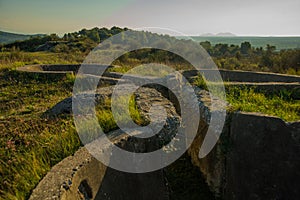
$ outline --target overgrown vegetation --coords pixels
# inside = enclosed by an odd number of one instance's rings
[[[295,121],[300,120],[300,101],[298,98],[294,99],[295,91],[291,91],[283,90],[276,92],[267,92],[256,90],[255,86],[233,86],[225,84],[226,96],[226,100],[231,106],[227,109],[234,111],[257,112],[268,115],[275,116],[279,117],[286,121]],[[205,78],[201,75],[197,75],[193,80],[192,84],[197,86],[205,90],[209,90],[208,89]],[[218,93],[213,93],[216,95]]]
[[[0,168],[0,199],[26,199],[31,191],[52,166],[67,156],[73,154],[80,145],[80,143],[70,116],[61,116],[56,119],[49,119],[41,117],[42,113],[61,100],[71,94],[71,85],[62,80],[57,82],[50,82],[37,79],[28,79],[25,74],[20,74],[11,68],[2,65],[0,77],[1,96],[0,97],[0,153],[1,157]]]
[[[98,119],[98,121],[104,132],[107,133],[107,132],[117,128],[117,125],[113,116],[111,109],[111,98],[107,99],[102,103],[99,103],[96,107],[96,115]],[[137,124],[140,125],[144,125],[147,123],[146,119],[142,116],[138,110],[134,96],[132,96],[129,101],[129,108],[130,116],[124,116],[123,113],[116,113],[121,121],[123,122],[121,123],[125,123],[132,120]],[[125,101],[125,97],[124,99],[120,98],[116,104],[117,106],[120,105],[120,106],[124,104]],[[118,108],[115,109],[118,110]]]
[[[58,35],[54,33],[49,35],[40,35],[34,36],[26,40],[22,41],[17,41],[13,43],[2,45],[2,51],[9,51],[13,48],[20,49],[18,50],[31,52],[40,51],[45,51],[57,53],[63,52],[64,53],[76,53],[80,52],[83,53],[87,53],[95,47],[96,47],[99,42],[104,40],[108,38],[113,35],[117,34],[123,31],[127,30],[127,28],[112,27],[111,29],[103,28],[100,29],[96,27],[90,30],[84,29],[77,32],[70,33],[66,33],[63,37],[59,37]]]
[[[110,29],[103,29],[82,30],[78,32],[65,34],[62,39],[55,35],[40,36],[24,41],[2,46],[0,56],[0,85],[1,89],[0,98],[0,154],[1,158],[0,165],[0,199],[25,199],[29,196],[31,191],[52,166],[67,156],[73,154],[81,145],[71,117],[67,115],[61,115],[56,118],[49,119],[42,116],[44,112],[66,97],[71,96],[72,88],[74,81],[74,76],[70,75],[55,80],[18,72],[15,69],[26,64],[58,64],[81,63],[89,51],[106,38],[126,30],[114,27]],[[219,67],[233,69],[241,69],[299,74],[300,50],[283,50],[279,52],[273,47],[268,45],[266,49],[260,48],[252,48],[250,43],[244,43],[239,46],[218,44],[214,46],[204,42],[203,45],[214,58]],[[230,87],[227,92],[227,99],[232,105],[234,110],[239,110],[251,112],[260,112],[280,117],[288,121],[300,120],[300,105],[299,100],[294,100],[287,91],[278,95],[258,93],[254,89]],[[110,69],[111,71],[126,72],[135,66],[151,62],[162,63],[177,69],[189,69],[191,65],[179,56],[161,50],[149,49],[144,49],[131,52],[122,56],[113,63],[120,66]],[[97,113],[98,121],[105,132],[117,128],[110,110],[110,98],[98,106]],[[158,35],[141,32],[139,39],[144,40],[154,40],[162,45],[166,46],[175,40],[166,35],[163,40],[158,40]],[[144,125],[145,121],[138,111],[133,97],[130,102],[130,108],[131,116],[137,124]],[[195,80],[195,84],[200,85],[205,89],[205,80],[200,78]],[[149,70],[143,75],[157,75],[156,71]],[[178,177],[174,177],[175,188],[179,187]],[[183,41],[177,41],[176,45],[180,47]]]
[[[21,51],[33,52],[38,51],[51,52],[76,55],[81,54],[86,55],[101,42],[113,35],[120,34],[115,40],[120,40],[121,44],[125,44],[130,43],[132,47],[136,46],[140,43],[142,44],[150,42],[163,48],[174,47],[190,54],[194,54],[184,47],[187,40],[182,40],[166,35],[160,35],[142,31],[133,33],[132,38],[125,38],[122,32],[128,30],[127,28],[112,27],[111,29],[96,27],[90,30],[84,29],[77,32],[67,33],[61,38],[55,34],[45,35],[39,35],[23,41],[18,41],[13,43],[0,46],[2,52]],[[279,73],[286,73],[295,75],[300,74],[300,49],[284,49],[276,50],[276,46],[268,44],[261,47],[253,47],[250,42],[244,41],[240,45],[234,44],[229,44],[217,43],[212,45],[208,40],[200,43],[213,58],[218,67],[227,69],[261,71],[267,71]],[[124,55],[117,60],[114,64],[122,66],[122,68],[114,69],[123,72],[129,67],[135,66],[141,64],[154,62],[158,63],[171,64],[177,69],[189,68],[190,64],[180,57],[169,52],[156,49],[142,49],[137,51],[133,51]],[[115,47],[111,49],[118,49],[118,44],[110,43],[106,43],[106,47]]]
[[[254,48],[249,42],[242,42],[241,45],[217,44],[213,46],[210,42],[206,41],[207,42],[200,42],[200,43],[214,59],[219,68],[234,70],[266,71],[278,73],[285,73],[295,75],[300,75],[300,49],[292,49],[276,51],[276,46],[268,45],[265,47],[258,47]]]
[[[68,75],[63,78],[48,78],[36,76],[31,76],[31,74],[19,72],[14,69],[25,64],[48,63],[46,64],[65,63],[77,63],[82,61],[82,55],[76,56],[65,54],[50,53],[42,52],[36,53],[18,52],[1,53],[0,76],[0,85],[1,89],[0,98],[0,154],[1,158],[0,165],[0,199],[27,199],[31,191],[45,174],[50,170],[53,165],[75,152],[81,144],[72,119],[71,115],[61,115],[56,118],[48,118],[44,117],[43,113],[60,101],[67,97],[71,96],[72,89],[74,81],[74,76]],[[108,99],[102,104],[97,106],[97,116],[100,124],[106,132],[117,128],[110,109],[110,99]],[[138,124],[143,124],[145,121],[138,111],[136,105],[135,99],[132,97],[130,101],[130,110],[131,118]]]
[[[300,120],[300,100],[296,100],[291,97],[291,93],[288,91],[283,91],[278,94],[267,94],[259,92],[256,92],[254,88],[248,88],[244,87],[244,88],[229,86],[227,89],[227,94],[226,99],[231,105],[233,110],[236,110],[248,112],[258,112],[270,115],[279,117],[287,121],[293,121]]]
[[[70,54],[66,53],[62,53],[40,52],[24,52],[19,50],[15,48],[14,48],[9,52],[1,52],[0,55],[0,69],[2,74],[4,72],[2,71],[12,70],[25,65],[26,64],[75,64],[82,63],[83,60],[85,56],[85,54],[79,52],[79,53]]]

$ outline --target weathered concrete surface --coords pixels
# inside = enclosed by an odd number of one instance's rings
[[[73,73],[75,73],[78,68],[78,65],[28,65],[21,67],[17,68],[17,71],[23,72],[27,72],[37,74],[48,74],[49,76],[52,75],[63,75]]]
[[[283,90],[291,91],[292,98],[296,99],[300,99],[300,77],[291,75],[273,73],[263,72],[254,72],[248,71],[230,70],[220,69],[219,72],[223,80],[224,85],[228,85],[240,87],[253,87],[257,91],[277,93]],[[55,64],[57,65],[28,65],[21,67],[17,68],[18,71],[23,72],[28,72],[31,74],[41,76],[44,78],[55,78],[55,79],[64,77],[67,74],[76,74],[78,71],[81,65],[77,64],[65,65]],[[113,72],[106,72],[103,73],[99,82],[98,86],[105,84],[112,85],[119,83],[119,84],[123,82],[119,80],[124,74]],[[96,75],[104,68],[100,65],[85,65],[85,67],[81,69],[90,77],[95,76],[98,80],[100,77]],[[187,79],[192,80],[200,73],[196,70],[189,70],[187,71],[182,71],[182,73]],[[150,80],[156,79],[152,77],[141,77],[133,74],[127,76],[128,80],[134,79],[135,81],[139,80],[144,83],[146,78]],[[214,70],[203,69],[201,72],[203,74],[213,75]],[[114,66],[110,66],[107,68],[111,68]]]
[[[299,167],[300,160],[298,156],[300,152],[300,122],[288,124],[278,118],[266,116],[255,113],[234,113],[227,116],[227,121],[220,139],[209,155],[202,159],[199,159],[199,150],[205,136],[210,120],[212,110],[210,106],[211,102],[210,97],[208,92],[201,90],[196,90],[199,101],[201,116],[198,133],[192,145],[188,151],[195,166],[199,167],[212,191],[218,196],[228,199],[297,199],[300,195],[298,189],[300,185],[300,180]],[[127,185],[122,185],[122,181],[106,179],[101,178],[106,177],[106,173],[111,174],[107,177],[121,177],[120,180],[130,179],[133,185],[138,185],[142,180],[141,187],[137,189],[142,192],[139,197],[148,198],[143,196],[144,193],[149,194],[144,189],[144,183],[154,184],[154,179],[159,188],[164,188],[161,171],[156,173],[151,180],[146,174],[144,178],[133,176],[129,178],[124,174],[120,175],[115,172],[106,169],[100,177],[101,183],[107,183],[107,185],[91,184],[83,175],[78,177],[78,181],[71,181],[75,183],[71,189],[58,196],[71,199],[78,198],[83,195],[92,199],[96,197],[104,197],[106,192],[113,199],[118,199],[122,197],[113,189],[108,185],[112,184],[125,189],[119,193],[124,194],[128,191],[134,191],[134,187]],[[176,110],[180,107],[174,96],[170,95],[169,91],[160,87],[142,89],[142,95],[137,95],[137,103],[142,111],[146,113],[149,109],[152,103],[159,102],[167,108],[169,116],[176,116]],[[58,109],[53,111],[54,115],[62,113],[70,113],[71,103],[70,99]],[[106,89],[102,88],[102,94],[106,97],[111,93],[111,86]],[[47,187],[41,186],[40,192],[47,191]],[[154,143],[147,148],[159,148]],[[161,192],[167,196],[167,189]],[[99,95],[99,102],[103,98]],[[53,196],[58,194],[49,192]],[[169,101],[163,97],[167,97],[171,100]],[[172,134],[177,133],[174,129]],[[129,198],[135,199],[134,195]],[[162,94],[159,93],[155,90],[159,90]],[[39,184],[46,184],[43,181]],[[59,191],[55,188],[53,191]],[[54,177],[53,173],[50,177]],[[81,171],[87,174],[88,172]]]
[[[224,82],[251,82],[256,83],[271,82],[275,82],[292,83],[296,82],[300,83],[300,77],[298,76],[282,74],[266,72],[241,71],[239,70],[230,70],[220,69],[218,70]],[[188,78],[199,75],[199,71],[195,70],[188,70],[190,71],[185,71],[184,70],[183,75]],[[200,73],[203,74],[210,74],[215,70],[202,69]]]
[[[29,199],[31,200],[50,199],[73,200],[81,199],[112,200],[116,199],[125,200],[138,200],[142,199],[149,200],[155,199],[162,200],[168,200],[168,189],[163,174],[162,170],[143,174],[134,174],[122,172],[109,168],[108,168],[99,161],[92,157],[85,148],[81,148],[72,156],[66,158],[51,169],[35,189]]]
[[[241,82],[250,83],[287,83],[296,83],[300,84],[300,77],[298,76],[282,74],[266,72],[256,72],[248,71],[232,70],[218,69],[219,72],[224,82],[238,82],[243,83]],[[50,74],[55,73],[71,73],[69,72],[77,73],[81,65],[77,64],[66,65],[60,64],[56,64],[52,65],[28,65],[21,67],[17,68],[18,71],[42,73],[46,73]],[[92,74],[96,75],[97,73],[103,66],[99,65],[83,65],[88,69],[87,74]],[[194,70],[190,70],[186,71],[182,71],[182,73],[186,78],[190,78],[198,75],[200,71]],[[106,73],[102,76],[114,78],[120,79],[123,74],[118,73],[114,72],[109,72],[111,73]],[[201,73],[208,74],[212,74],[212,72],[216,70],[201,69]],[[107,68],[111,68],[114,66],[110,66]],[[81,69],[84,70],[84,68]],[[134,77],[134,75],[131,76]]]
[[[72,112],[72,97],[69,97],[59,102],[54,106],[45,112],[44,115],[46,117],[55,117],[61,114],[71,114]],[[98,104],[102,103],[106,100],[110,98],[112,93],[113,87],[111,86],[107,86],[109,87],[103,87],[99,88],[96,92],[96,94],[92,93],[92,92],[81,95],[80,97],[83,101],[84,98],[93,98],[96,104]]]
[[[56,64],[52,65],[40,65],[40,66],[42,70],[42,71],[47,72],[60,72],[58,71],[67,72],[77,72],[81,65],[79,64],[62,64],[64,65],[59,64],[55,65]]]
[[[85,148],[81,148],[76,154],[65,159],[54,167],[39,184],[33,192],[30,199],[60,199],[64,200],[83,199],[111,199],[138,200],[143,199],[148,200],[156,199],[169,200],[169,192],[164,175],[163,169],[149,173],[135,174],[127,173],[108,168],[89,154]],[[110,145],[116,145],[126,150],[136,152],[149,152],[162,148],[162,141],[166,142],[172,138],[172,134],[176,133],[177,127],[179,126],[180,120],[171,102],[153,88],[142,88],[137,91],[136,98],[137,105],[140,109],[141,113],[145,118],[149,118],[148,113],[151,106],[154,102],[164,107],[167,112],[167,122],[158,135],[163,136],[144,140],[125,134],[120,130],[113,131],[107,134],[112,142],[101,147],[109,149]],[[66,114],[71,112],[71,99],[68,98],[47,112],[54,116],[60,114]],[[105,99],[110,98],[113,87],[109,87],[99,88],[95,99],[96,103],[103,103]],[[100,148],[96,140],[89,145],[89,147]],[[138,134],[135,129],[130,135]]]
[[[282,91],[290,91],[292,98],[296,99],[300,99],[300,77],[298,76],[270,73],[255,72],[241,71],[223,70],[219,70],[221,76],[224,82],[216,83],[211,84],[223,84],[226,86],[231,86],[244,88],[249,87],[253,88],[256,92],[276,93],[280,93]],[[183,71],[184,76],[188,78],[191,81],[198,77],[199,72],[194,70],[188,71]],[[203,74],[207,73],[208,75],[212,75],[213,70],[203,70],[202,73]]]
[[[300,151],[300,122],[290,123],[286,123],[279,118],[266,116],[256,113],[242,113],[238,112],[233,114],[227,118],[227,124],[218,143],[206,158],[199,159],[198,155],[201,144],[206,133],[207,125],[204,124],[197,137],[189,150],[193,162],[202,172],[211,188],[217,195],[227,199],[296,199],[300,196],[300,192],[298,189],[300,185],[300,171],[299,173],[300,161],[299,157]]]
[[[107,168],[100,163],[93,159],[86,149],[83,148],[78,151],[72,156],[66,158],[61,162],[54,166],[47,174],[33,191],[33,192],[29,199],[31,200],[50,199],[62,199],[64,195],[63,194],[64,190],[69,190],[71,185],[78,185],[78,181],[75,180],[77,176],[77,171],[82,170],[87,172],[91,171],[85,169],[90,167],[89,163],[94,163],[93,167],[96,167],[98,165],[97,169],[93,175],[88,173],[84,175],[86,177],[82,177],[83,180],[87,179],[90,180],[94,176],[100,175],[100,179],[102,173],[102,179],[106,169]],[[100,186],[96,184],[97,185],[90,185],[91,188],[96,189]]]
[[[244,113],[234,113],[230,126],[230,149],[226,157],[226,186],[225,197],[228,199],[296,199],[300,197],[300,146],[300,122],[296,123],[288,124],[278,118],[264,116],[260,116],[256,114]]]

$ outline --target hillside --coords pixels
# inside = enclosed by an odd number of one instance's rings
[[[120,32],[128,30],[127,28],[112,27],[111,29],[103,28],[99,28],[95,27],[95,28],[89,30],[83,29],[77,32],[67,33],[60,37],[55,33],[48,35],[30,35],[33,36],[41,36],[39,37],[32,37],[28,36],[29,38],[3,45],[3,47],[7,50],[14,48],[17,48],[22,51],[27,51],[31,52],[38,51],[50,51],[58,53],[59,52],[68,52],[73,51],[88,52],[98,45],[99,43],[113,35],[120,33]]]
[[[26,40],[33,36],[39,36],[39,35],[41,36],[42,34],[29,35],[13,33],[8,32],[0,31],[0,45],[1,43],[3,44],[14,43],[12,42]]]

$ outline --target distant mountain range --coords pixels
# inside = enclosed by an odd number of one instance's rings
[[[234,34],[229,32],[222,32],[220,33],[215,34],[209,33],[202,34],[199,36],[206,37],[233,37],[238,36]]]
[[[0,31],[0,44],[5,44],[12,43],[16,41],[20,41],[28,39],[31,37],[36,36],[42,36],[45,34],[31,34],[33,35],[27,34],[22,34],[12,33],[8,32]]]

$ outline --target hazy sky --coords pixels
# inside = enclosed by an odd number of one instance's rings
[[[61,34],[66,32],[77,31],[83,28],[101,27],[105,26],[107,27],[116,26],[133,28],[148,27],[158,27],[174,29],[189,35],[197,35],[205,33],[231,32],[240,35],[300,35],[300,0],[254,0],[250,1],[240,0],[110,0],[106,1],[102,0],[0,0],[0,30],[23,33],[57,33]]]

